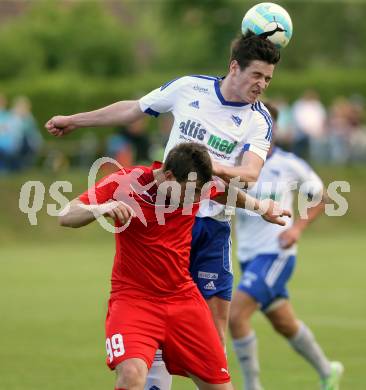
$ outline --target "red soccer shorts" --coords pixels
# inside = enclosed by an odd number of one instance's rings
[[[192,291],[178,297],[146,299],[126,296],[110,299],[106,323],[106,344],[108,357],[106,362],[112,370],[121,362],[130,358],[142,358],[150,369],[156,350],[160,347],[163,351],[163,358],[169,372],[173,375],[189,376],[191,374],[206,382],[213,384],[225,383],[230,381],[226,358],[208,306],[197,289],[195,287]]]

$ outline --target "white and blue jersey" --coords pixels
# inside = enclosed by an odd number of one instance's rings
[[[288,298],[286,284],[292,273],[295,263],[297,245],[285,250],[280,247],[279,235],[293,224],[293,218],[289,219],[285,227],[269,223],[264,220],[259,216],[247,210],[237,209],[236,217],[237,256],[243,272],[238,288],[252,296],[261,306],[262,310],[266,310],[271,303],[279,298]],[[247,193],[258,198],[271,198],[279,202],[282,207],[292,211],[294,200],[294,191],[297,190],[306,196],[314,197],[321,196],[323,189],[323,183],[319,177],[306,162],[291,153],[285,152],[276,147],[266,161],[256,184]]]
[[[172,81],[151,92],[139,100],[141,110],[156,117],[161,113],[171,112],[174,117],[174,121],[164,155],[164,160],[172,148],[182,142],[197,142],[205,145],[213,160],[228,166],[236,166],[240,165],[245,151],[252,151],[265,160],[269,148],[272,135],[272,120],[268,111],[262,103],[258,102],[254,104],[226,101],[220,90],[220,78],[205,76],[185,76]],[[211,217],[225,222],[231,218],[225,215],[223,206],[212,201],[201,206],[198,216]]]
[[[262,103],[258,102],[251,104],[227,101],[221,93],[220,86],[221,78],[205,76],[186,76],[174,80],[151,92],[139,100],[141,111],[156,117],[160,114],[169,112],[173,114],[174,121],[164,155],[164,160],[172,148],[182,142],[196,142],[204,144],[213,160],[228,166],[240,166],[245,151],[252,151],[265,161],[272,135],[272,120],[268,111]],[[201,292],[206,299],[214,295],[220,296],[224,299],[231,299],[232,281],[230,237],[230,216],[225,215],[225,207],[217,202],[209,200],[202,202],[193,231],[191,258],[191,273]]]

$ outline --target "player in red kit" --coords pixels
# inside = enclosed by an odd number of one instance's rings
[[[122,170],[105,178],[70,203],[67,209],[59,219],[62,226],[79,227],[86,225],[101,216],[109,216],[115,220],[116,234],[116,251],[112,274],[112,287],[106,322],[107,365],[117,373],[116,389],[142,390],[157,348],[161,348],[168,370],[172,375],[190,376],[200,389],[232,390],[225,354],[209,309],[191,277],[189,270],[189,261],[192,228],[199,205],[199,200],[211,198],[225,202],[229,190],[212,185],[212,163],[204,145],[192,143],[183,143],[171,149],[164,164],[155,163],[150,167],[136,167]],[[289,214],[286,210],[274,210],[275,202],[269,201],[265,218],[275,223],[284,224],[280,216]],[[241,192],[236,204],[243,208],[249,197]],[[255,209],[262,209],[263,201],[252,200]]]

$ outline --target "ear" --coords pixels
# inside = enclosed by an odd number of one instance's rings
[[[171,181],[175,180],[175,178],[172,172],[173,171],[168,170],[166,171],[164,171],[165,180],[167,181]]]
[[[231,74],[235,74],[238,70],[239,69],[240,71],[240,67],[237,61],[236,60],[232,60],[234,61],[231,61],[229,68]]]

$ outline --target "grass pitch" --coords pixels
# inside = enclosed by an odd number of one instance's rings
[[[41,243],[29,243],[23,247],[13,243],[1,248],[1,272],[0,373],[0,388],[9,390],[32,389],[113,389],[113,376],[104,365],[104,320],[109,289],[109,278],[113,255],[113,237],[101,237],[101,242]],[[312,329],[329,356],[342,361],[346,369],[342,390],[364,390],[366,386],[364,371],[366,360],[366,311],[364,277],[366,273],[364,232],[356,231],[342,232],[342,240],[331,236],[306,236],[302,243],[297,270],[290,287],[292,299],[298,314]],[[258,313],[253,322],[259,338],[260,354],[263,382],[267,389],[311,390],[317,388],[317,378],[313,370],[287,346],[286,342],[274,333],[264,319]],[[228,352],[232,377],[237,389],[242,387],[237,365],[228,339]],[[175,378],[173,389],[185,389],[194,388],[187,380]]]

